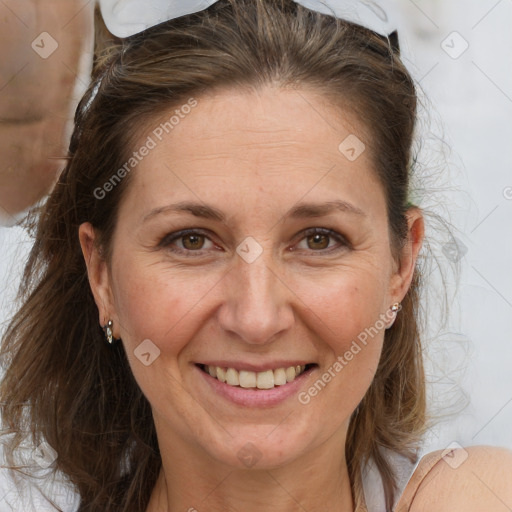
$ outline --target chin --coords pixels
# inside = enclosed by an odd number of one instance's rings
[[[293,413],[283,422],[284,417],[274,424],[266,424],[258,426],[253,425],[245,427],[241,426],[236,430],[232,428],[228,430],[229,434],[224,431],[217,443],[209,443],[204,447],[213,459],[237,469],[272,470],[292,462],[306,452],[309,446],[315,443],[312,437],[312,428],[291,430],[288,422]],[[203,438],[201,444],[205,444]]]

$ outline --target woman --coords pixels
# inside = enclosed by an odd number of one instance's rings
[[[412,139],[417,108],[414,84],[389,40],[367,28],[308,9],[290,0],[220,0],[205,10],[162,23],[108,50],[96,69],[90,89],[78,107],[67,166],[41,214],[24,284],[25,302],[9,327],[2,347],[10,362],[1,388],[4,422],[21,440],[24,427],[55,450],[55,465],[77,487],[81,511],[370,510],[495,510],[511,502],[512,455],[504,449],[481,447],[431,453],[420,461],[405,488],[399,481],[400,470],[414,467],[427,420],[418,318],[420,276],[417,263],[425,233],[421,209],[408,202]],[[367,467],[376,467],[383,485],[368,485]],[[366,505],[382,492],[382,500],[371,507]]]

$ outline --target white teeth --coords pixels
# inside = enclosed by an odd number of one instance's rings
[[[299,365],[286,368],[279,368],[275,370],[269,370],[261,372],[256,372],[241,370],[239,373],[236,369],[230,368],[226,368],[204,365],[205,371],[218,380],[232,386],[238,386],[245,388],[271,389],[276,386],[280,386],[292,381],[305,370],[305,365]]]
[[[296,371],[295,367],[290,367],[286,369],[285,373],[287,382],[290,382],[294,380],[296,376]]]
[[[260,389],[270,389],[274,387],[274,373],[271,369],[267,371],[263,372],[258,372],[257,375],[257,388]]]
[[[280,368],[275,370],[274,369],[273,375],[274,373],[274,385],[282,385],[286,384],[287,380],[286,379],[286,372],[284,368]]]
[[[217,367],[217,379],[222,382],[226,382],[226,372],[223,368],[219,367]]]
[[[254,372],[246,371],[240,371],[239,374],[239,385],[244,388],[251,388],[256,387],[257,379],[256,375]]]
[[[232,386],[238,386],[239,384],[239,374],[236,370],[232,368],[228,368],[226,372],[226,383]]]

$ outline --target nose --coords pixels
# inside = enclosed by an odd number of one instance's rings
[[[237,256],[233,266],[224,279],[224,301],[218,313],[218,318],[222,329],[246,343],[256,345],[270,343],[278,334],[282,334],[293,327],[295,319],[290,302],[293,293],[287,285],[286,280],[275,270],[271,260],[271,251],[267,249],[254,261],[249,263],[242,258]]]

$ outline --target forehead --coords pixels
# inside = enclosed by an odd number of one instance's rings
[[[137,166],[127,196],[133,206],[145,204],[153,206],[177,199],[219,200],[219,207],[229,206],[225,202],[243,197],[246,202],[257,195],[261,201],[278,202],[290,206],[306,194],[310,198],[334,199],[335,195],[341,193],[363,208],[377,206],[379,201],[383,201],[382,188],[373,170],[369,148],[371,142],[353,114],[342,111],[317,94],[304,90],[267,87],[257,90],[226,89],[196,97],[155,117],[136,145],[137,149],[148,142],[151,148]]]

